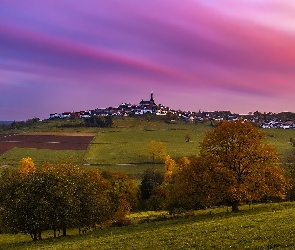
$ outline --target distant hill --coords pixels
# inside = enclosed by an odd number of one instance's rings
[[[2,124],[9,125],[13,123],[15,121],[0,121],[0,126]]]

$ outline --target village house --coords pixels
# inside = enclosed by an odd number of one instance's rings
[[[89,118],[92,116],[119,116],[142,115],[148,113],[158,115],[169,116],[169,120],[180,120],[190,122],[202,122],[206,120],[217,121],[221,121],[225,120],[230,121],[234,121],[241,119],[245,121],[249,121],[258,125],[262,128],[272,128],[295,129],[295,113],[285,111],[277,114],[271,112],[265,113],[261,113],[257,111],[244,114],[234,114],[229,111],[205,111],[193,112],[189,111],[173,110],[161,104],[157,105],[154,100],[154,95],[152,90],[149,101],[142,99],[139,104],[121,103],[118,107],[98,108],[94,110],[81,111],[77,112],[64,112],[60,114],[56,113],[49,114],[49,119],[64,119],[69,118],[73,119],[78,118]]]

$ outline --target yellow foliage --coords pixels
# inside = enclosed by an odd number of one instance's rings
[[[165,158],[165,169],[164,180],[166,181],[171,179],[173,172],[174,169],[176,165],[176,163],[168,154]]]
[[[162,142],[153,140],[149,142],[148,148],[148,152],[149,156],[152,160],[152,161],[154,164],[156,159],[157,159],[161,161],[165,160],[166,152],[166,148]]]
[[[115,215],[115,219],[118,221],[124,220],[129,213],[130,213],[131,207],[130,203],[124,198],[121,198],[119,201],[119,205]]]
[[[22,158],[21,163],[20,161],[19,171],[21,174],[25,174],[25,175],[30,173],[34,173],[36,170],[36,168],[33,161],[30,157],[25,157],[27,158]]]
[[[188,157],[185,156],[180,159],[179,160],[177,165],[179,169],[183,169],[187,167],[188,165],[189,167],[190,161],[188,158]]]

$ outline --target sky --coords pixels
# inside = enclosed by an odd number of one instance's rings
[[[295,111],[295,2],[290,0],[104,0],[25,0],[0,0],[0,120],[25,120],[36,117],[42,119],[50,118],[48,114],[117,106],[123,103],[138,104],[143,99],[148,101],[153,90],[155,102],[176,109],[195,111],[229,110],[234,113],[247,113],[251,111],[270,112]]]

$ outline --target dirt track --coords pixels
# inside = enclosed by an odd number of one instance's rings
[[[15,135],[11,134],[9,135],[0,135],[0,155],[9,150],[15,147],[22,148],[38,148],[42,149],[65,150],[86,150],[89,145],[94,137],[94,135],[76,135],[72,136],[66,135],[32,134],[28,135]]]

